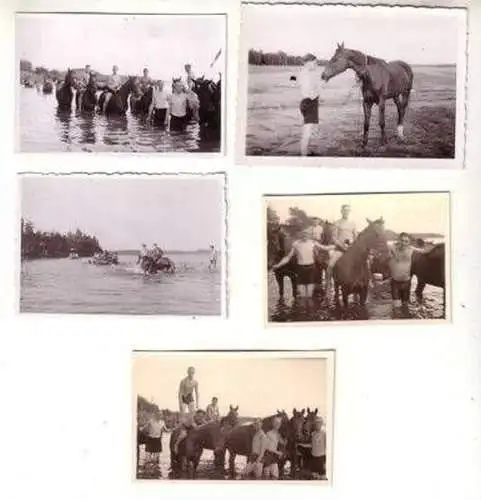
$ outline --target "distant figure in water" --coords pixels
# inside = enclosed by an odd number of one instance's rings
[[[216,268],[217,260],[217,253],[214,244],[211,244],[210,246],[210,250],[209,269],[211,270]]]
[[[148,256],[148,252],[147,245],[144,243],[143,243],[139,252],[137,263],[137,264],[141,263],[144,258]]]

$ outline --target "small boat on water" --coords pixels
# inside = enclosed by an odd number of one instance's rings
[[[77,252],[73,251],[71,251],[69,255],[69,258],[72,259],[79,259],[79,254]]]
[[[96,265],[117,265],[119,262],[117,253],[105,251],[105,252],[98,254],[94,255],[92,259],[89,260],[89,263]]]

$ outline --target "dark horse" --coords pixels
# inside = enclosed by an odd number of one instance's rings
[[[209,134],[213,138],[220,138],[221,130],[221,83],[220,79],[216,84],[214,81],[202,78],[194,79],[192,91],[198,96],[199,102],[199,124],[202,130],[205,134]]]
[[[71,107],[73,96],[73,92],[72,88],[74,84],[74,78],[72,70],[69,68],[65,76],[64,82],[57,88],[56,93],[56,98],[58,103],[58,107],[64,109],[71,109]]]
[[[147,90],[143,93],[139,90],[136,89],[130,96],[130,109],[133,114],[140,115],[144,115],[148,114],[150,106],[152,102],[153,94],[153,87],[149,86]]]
[[[289,236],[278,226],[274,227],[268,228],[267,241],[267,248],[268,268],[269,268],[281,261],[283,257],[289,253],[292,247],[292,242]],[[274,271],[275,278],[277,282],[279,291],[279,301],[284,302],[284,278],[287,277],[290,279],[294,298],[297,298],[297,263],[296,258],[292,258],[288,263]]]
[[[420,302],[422,300],[424,288],[428,284],[438,287],[443,288],[444,292],[444,308],[445,306],[445,243],[441,243],[434,246],[432,249],[425,253],[414,252],[412,256],[412,261],[411,274],[417,276],[417,284],[415,292],[417,298]]]
[[[348,299],[350,294],[357,294],[361,306],[365,305],[367,298],[370,275],[368,264],[368,260],[373,249],[379,254],[386,256],[388,255],[388,251],[386,236],[384,230],[384,220],[381,218],[375,221],[367,220],[368,225],[358,236],[352,244],[335,263],[333,271],[335,300],[337,306],[339,306],[339,291],[341,291],[344,306],[348,308]]]
[[[226,449],[229,453],[229,473],[231,478],[235,478],[235,456],[240,455],[248,457],[252,452],[252,442],[256,431],[254,424],[236,426],[226,437]],[[292,444],[295,439],[295,435],[294,428],[286,412],[277,410],[276,414],[268,416],[262,420],[262,429],[266,432],[272,429],[272,420],[277,417],[281,419],[281,426],[279,432],[284,442],[280,449],[284,452],[283,458],[279,458],[279,469],[280,475],[283,475],[284,465],[288,459],[292,464],[295,459],[289,454],[296,448]]]
[[[125,115],[128,108],[128,95],[137,88],[137,79],[131,75],[124,84],[120,88],[118,91],[114,92],[108,103],[105,114],[108,115]],[[103,108],[106,97],[107,91],[105,91],[100,95],[98,103],[99,109],[103,113]]]
[[[337,45],[337,49],[322,73],[322,79],[326,81],[348,69],[353,69],[362,85],[364,120],[363,146],[367,146],[372,107],[376,103],[379,109],[379,124],[381,131],[381,143],[386,144],[385,125],[385,108],[386,100],[393,99],[398,111],[398,125],[397,129],[399,138],[403,140],[403,122],[413,84],[413,72],[410,66],[403,61],[395,61],[387,62],[382,59],[367,55],[357,50],[347,49],[343,43]]]
[[[90,74],[89,81],[86,87],[83,91],[81,106],[81,110],[79,107],[79,101],[80,97],[78,89],[75,98],[76,108],[80,111],[91,112],[95,110],[97,103],[97,98],[96,94],[97,90],[97,85],[95,77],[93,74]]]
[[[150,275],[158,273],[160,271],[164,271],[170,273],[175,273],[175,265],[173,261],[167,257],[162,257],[158,259],[155,259],[149,256],[144,256],[140,263],[142,269],[146,275]]]
[[[230,404],[229,413],[218,422],[213,422],[203,423],[189,430],[187,436],[179,445],[178,454],[175,453],[175,443],[180,431],[180,427],[176,428],[171,435],[170,441],[171,471],[173,477],[182,477],[185,467],[188,477],[195,479],[197,469],[203,450],[208,449],[214,451],[214,466],[222,476],[224,471],[225,440],[226,436],[238,423],[238,406],[234,407]]]

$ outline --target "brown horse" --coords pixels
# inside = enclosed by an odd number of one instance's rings
[[[381,143],[386,144],[385,125],[385,108],[386,100],[393,99],[398,111],[398,125],[397,129],[399,138],[403,140],[403,123],[413,84],[413,72],[410,66],[403,61],[388,61],[365,54],[361,51],[345,48],[343,43],[337,45],[336,51],[323,71],[321,78],[327,82],[332,78],[348,69],[352,69],[361,83],[363,98],[364,122],[363,147],[367,145],[372,108],[375,103],[379,107],[379,124],[381,131]]]
[[[384,220],[381,218],[375,221],[371,221],[367,219],[368,225],[358,236],[352,244],[335,264],[333,269],[334,287],[336,305],[339,306],[339,292],[341,290],[344,307],[348,308],[348,299],[350,294],[357,294],[362,307],[366,303],[370,278],[370,271],[368,265],[368,261],[371,251],[374,250],[383,255],[387,256],[389,252],[386,237],[384,230]]]
[[[412,258],[411,274],[417,276],[417,284],[415,292],[418,301],[422,301],[423,293],[426,284],[429,284],[433,286],[443,288],[444,294],[444,307],[445,305],[445,243],[441,243],[434,246],[432,249],[425,253],[414,252]]]
[[[234,407],[230,405],[229,413],[218,422],[211,422],[205,423],[205,411],[199,410],[196,414],[198,426],[190,429],[187,436],[180,444],[178,450],[178,454],[175,453],[175,443],[181,429],[179,426],[171,435],[170,442],[171,466],[171,471],[172,477],[182,477],[186,473],[188,477],[195,479],[200,458],[204,449],[214,450],[214,465],[217,470],[222,469],[223,474],[225,440],[226,436],[238,423],[238,406]]]
[[[268,228],[267,241],[267,250],[268,268],[271,268],[273,265],[278,263],[282,258],[290,252],[292,245],[292,241],[285,231],[280,228],[280,226],[276,226],[274,227]],[[284,302],[284,278],[286,277],[290,279],[294,298],[297,298],[297,263],[296,258],[292,258],[288,263],[274,271],[275,278],[278,286],[279,294],[279,302]]]

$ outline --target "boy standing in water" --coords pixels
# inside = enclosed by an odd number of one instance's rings
[[[319,98],[321,81],[321,73],[317,59],[313,54],[308,54],[303,58],[304,64],[298,77],[298,81],[300,85],[301,95],[300,108],[303,118],[303,125],[301,142],[300,147],[302,156],[307,156],[309,152],[309,144],[314,128],[319,122]]]
[[[114,65],[112,69],[112,75],[109,76],[107,83],[107,94],[106,92],[103,108],[103,112],[105,115],[107,108],[108,104],[113,94],[119,90],[121,86],[121,78],[118,72],[118,66]]]

